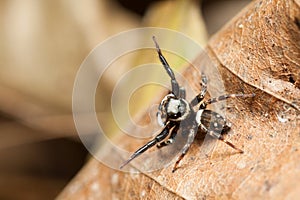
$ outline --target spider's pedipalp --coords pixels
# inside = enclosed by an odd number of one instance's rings
[[[179,129],[179,125],[177,125],[179,124],[175,125],[173,129],[171,130],[171,134],[169,138],[165,141],[161,142],[162,143],[157,144],[157,148],[161,148],[171,144],[175,141],[175,138]]]
[[[184,87],[180,87],[179,90],[179,98],[181,98],[185,99],[186,97],[186,92]]]

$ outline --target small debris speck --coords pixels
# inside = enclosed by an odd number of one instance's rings
[[[111,178],[111,182],[114,186],[115,185],[118,183],[119,175],[115,173],[115,175],[114,173]]]
[[[91,186],[91,190],[94,191],[99,191],[100,187],[98,183],[96,182],[94,182]]]
[[[285,123],[289,120],[285,118],[284,118],[281,116],[277,115],[277,119],[278,117],[279,122],[284,123]]]
[[[146,193],[145,189],[144,191],[143,189],[140,194],[141,199],[142,198],[145,197]]]
[[[237,162],[237,167],[240,169],[242,169],[246,167],[246,163],[244,162],[239,162],[238,164]]]

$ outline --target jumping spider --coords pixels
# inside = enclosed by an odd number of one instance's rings
[[[240,153],[243,153],[243,151],[230,142],[224,139],[224,134],[228,132],[230,128],[230,124],[219,114],[211,110],[207,110],[207,105],[230,98],[241,97],[252,97],[256,94],[226,94],[213,99],[203,100],[207,91],[207,78],[204,74],[202,75],[201,92],[189,103],[186,99],[185,89],[183,87],[179,87],[178,83],[173,72],[162,53],[154,35],[153,38],[159,58],[166,71],[171,79],[171,83],[172,89],[169,94],[166,95],[161,102],[158,108],[159,110],[157,114],[158,123],[165,128],[153,139],[133,153],[130,158],[121,165],[120,169],[122,168],[134,159],[155,145],[159,148],[161,148],[173,143],[176,137],[179,127],[182,128],[182,134],[187,135],[187,140],[173,168],[172,172],[175,172],[180,162],[186,154],[195,138],[199,127],[204,132],[209,135],[222,141]],[[199,104],[199,109],[195,111],[193,107]]]

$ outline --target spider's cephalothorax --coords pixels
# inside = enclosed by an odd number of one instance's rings
[[[240,153],[243,153],[243,151],[230,142],[224,139],[224,135],[230,128],[230,124],[219,114],[213,111],[207,109],[207,105],[230,98],[241,97],[253,97],[255,94],[228,94],[220,96],[216,98],[212,98],[205,101],[204,99],[207,89],[207,79],[205,75],[202,75],[201,92],[189,103],[186,99],[185,89],[179,85],[171,68],[162,54],[158,44],[156,40],[154,36],[153,38],[159,58],[166,71],[171,79],[171,83],[172,89],[169,94],[164,97],[159,106],[157,115],[158,123],[165,128],[153,139],[133,153],[129,159],[122,164],[120,168],[122,168],[134,159],[155,145],[159,148],[166,146],[173,143],[180,127],[183,135],[187,137],[187,141],[182,150],[181,153],[174,166],[172,172],[176,170],[179,163],[188,151],[197,133],[199,128],[204,132],[222,141],[236,150]],[[197,110],[192,109],[197,105],[199,105]]]
[[[159,111],[157,114],[158,123],[162,126],[165,126],[167,121],[181,121],[186,119],[193,111],[188,102],[183,98],[179,98],[175,96],[171,92],[171,94],[166,95],[159,105]]]

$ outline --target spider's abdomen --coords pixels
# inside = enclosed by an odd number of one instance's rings
[[[224,117],[217,113],[213,111],[209,110],[200,110],[203,112],[197,111],[201,113],[200,118],[197,120],[200,120],[201,126],[201,128],[206,129],[205,131],[209,131],[214,133],[213,134],[217,137],[218,137],[230,129],[230,128],[226,121]]]

